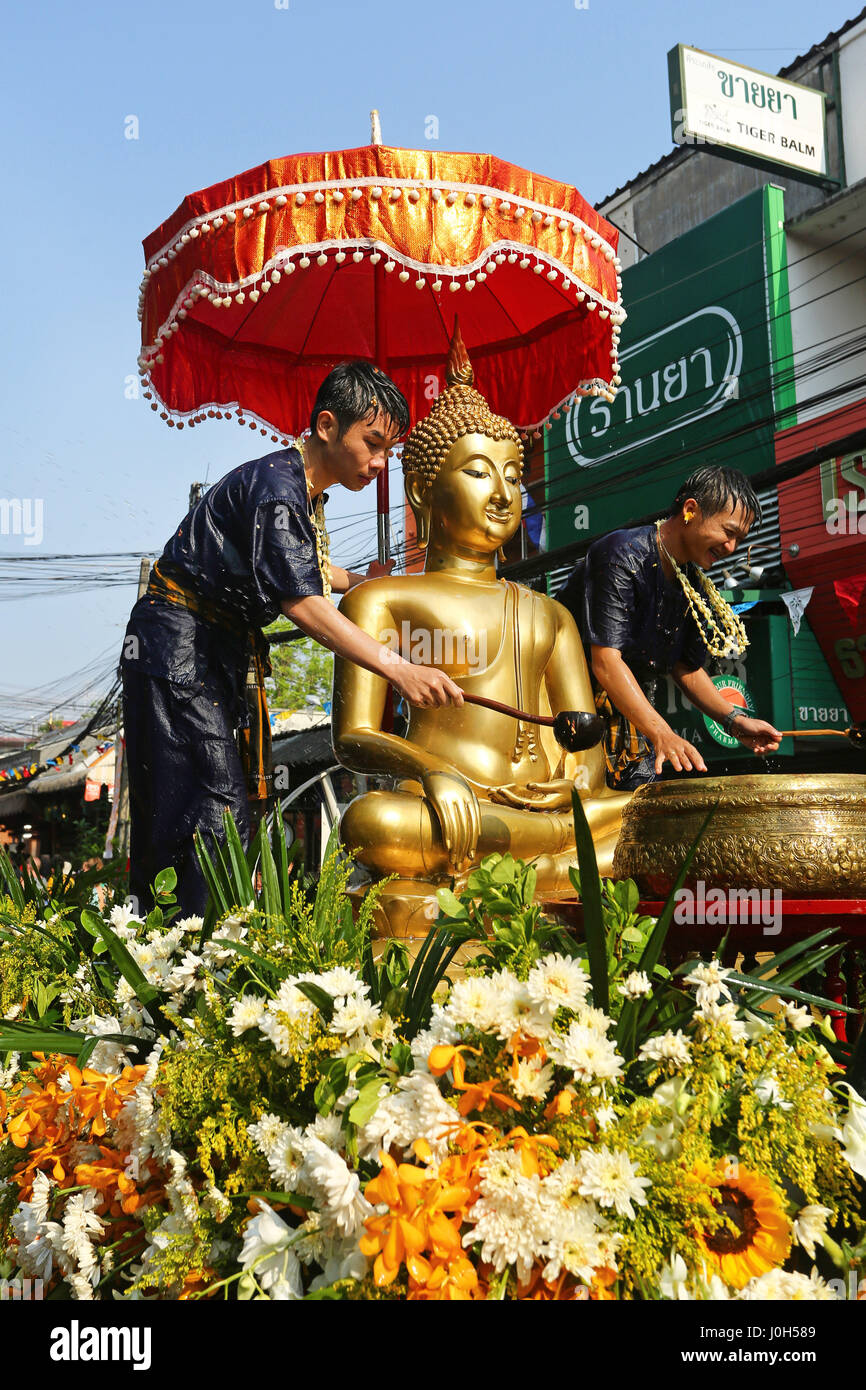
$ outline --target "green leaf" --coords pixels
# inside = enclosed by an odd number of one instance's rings
[[[674,913],[677,894],[684,883],[701,841],[715,814],[717,802],[709,811],[703,821],[682,865],[670,894],[640,956],[636,968],[653,978]],[[641,1000],[627,1000],[622,1009],[615,1033],[615,1039],[622,1055],[627,1062],[631,1060],[637,1050],[638,1032],[638,1019],[642,1009]]]
[[[334,1011],[334,997],[326,992],[323,988],[309,981],[295,983],[295,987],[315,1004],[327,1024],[331,1022]]]
[[[266,822],[263,817],[258,834],[258,843],[262,884],[262,903],[265,913],[271,917],[279,916],[282,908],[278,875],[266,829]]]
[[[177,885],[177,873],[173,867],[168,867],[158,872],[153,885],[154,891],[154,898],[156,898],[173,893]]]
[[[277,1203],[290,1205],[307,1210],[313,1209],[315,1204],[313,1198],[296,1192],[260,1191],[251,1191],[240,1195],[250,1198],[257,1198],[272,1204]]]
[[[134,992],[140,1003],[146,1008],[153,1004],[162,997],[162,992],[147,981],[141,969],[128,950],[123,942],[101,918],[96,917],[95,921],[98,925],[99,934],[105,943],[115,965]]]
[[[391,1059],[401,1075],[407,1075],[413,1071],[414,1067],[414,1062],[411,1049],[409,1045],[405,1043],[396,1043],[391,1051]]]
[[[86,1035],[86,1040],[78,1055],[78,1066],[82,1069],[87,1066],[97,1045],[101,1042],[114,1042],[136,1047],[140,1051],[150,1051],[150,1043],[145,1039],[136,1035],[119,1034]]]
[[[16,908],[23,912],[26,906],[26,901],[22,885],[17,872],[10,858],[4,849],[0,845],[0,880]]]
[[[363,1126],[372,1116],[378,1107],[380,1099],[380,1092],[383,1086],[383,1080],[381,1076],[377,1076],[362,1087],[357,1098],[349,1109],[347,1119],[358,1127]]]
[[[233,906],[246,906],[254,901],[255,897],[249,863],[233,817],[227,808],[223,814],[223,820],[226,848],[228,853],[232,871],[231,885],[234,899]]]
[[[450,889],[442,888],[437,890],[436,897],[442,912],[450,918],[461,920],[467,919],[469,915],[467,909],[454,894]]]
[[[601,882],[591,832],[578,793],[575,789],[572,793],[572,805],[583,909],[583,921],[594,1006],[607,1012],[609,1008],[609,991],[607,943],[601,896]]]

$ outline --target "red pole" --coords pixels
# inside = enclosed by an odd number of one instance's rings
[[[385,312],[385,286],[386,282],[384,268],[381,261],[375,266],[374,283],[374,361],[384,372],[388,372],[387,338]],[[389,491],[389,470],[387,465],[377,477],[377,524],[378,558],[381,563],[387,562],[391,556],[389,514],[390,510]]]

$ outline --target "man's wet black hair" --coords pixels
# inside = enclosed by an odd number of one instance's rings
[[[707,466],[697,470],[688,477],[678,491],[669,511],[670,516],[677,516],[687,499],[694,498],[705,517],[735,509],[739,503],[752,515],[755,524],[760,524],[762,517],[761,507],[757,496],[747,477],[741,471],[725,467]]]
[[[321,384],[311,414],[311,431],[315,433],[318,416],[324,409],[332,412],[338,422],[339,438],[355,423],[362,420],[372,422],[380,410],[398,430],[401,437],[408,430],[410,419],[408,403],[402,393],[390,378],[376,366],[368,362],[357,360],[343,363],[333,369]]]

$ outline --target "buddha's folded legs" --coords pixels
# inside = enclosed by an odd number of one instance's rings
[[[360,796],[349,805],[341,820],[341,837],[347,848],[355,852],[357,860],[378,876],[397,873],[403,878],[450,879],[454,872],[447,855],[437,815],[427,798],[404,791],[377,790]],[[504,806],[480,799],[481,831],[472,863],[477,863],[490,853],[509,853],[525,861],[539,859],[546,872],[539,874],[539,889],[568,887],[567,865],[576,862],[572,811],[551,812],[529,811]],[[622,795],[586,799],[583,804],[597,847],[605,854],[601,872],[609,872],[623,808],[630,796]]]

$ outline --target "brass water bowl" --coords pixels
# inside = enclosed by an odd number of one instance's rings
[[[613,864],[613,877],[634,879],[644,897],[666,898],[709,810],[717,808],[697,851],[686,882],[691,888],[701,879],[708,888],[777,888],[792,898],[866,898],[866,774],[802,774],[711,777],[652,783],[638,790],[625,810]]]

